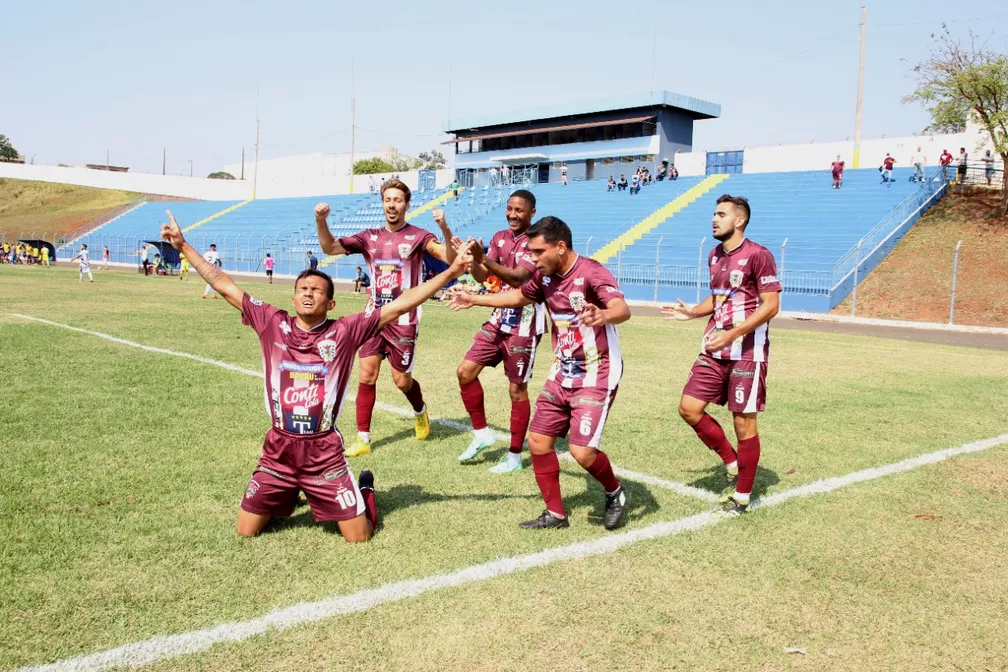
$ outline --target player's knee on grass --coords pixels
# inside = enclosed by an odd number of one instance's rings
[[[246,537],[253,537],[258,535],[265,527],[271,517],[268,515],[256,514],[240,509],[236,523],[236,531],[239,536]]]
[[[513,382],[509,384],[509,393],[512,404],[513,403],[528,401],[527,383],[513,383]]]
[[[352,519],[338,522],[339,529],[345,541],[349,543],[359,543],[366,542],[370,539],[372,531],[370,525],[365,516],[362,514]]]
[[[597,454],[597,450],[591,447],[581,446],[571,444],[569,447],[571,454],[582,468],[587,469],[593,464]]]

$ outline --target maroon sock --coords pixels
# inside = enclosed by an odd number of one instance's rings
[[[424,403],[420,382],[414,379],[411,388],[404,394],[416,413],[421,412],[424,408]]]
[[[531,458],[536,481],[547,509],[557,515],[566,516],[561,496],[559,478],[560,468],[556,452],[551,452],[544,455],[532,454]]]
[[[620,483],[614,473],[609,460],[606,454],[600,450],[597,450],[595,459],[587,470],[603,487],[607,493],[612,493],[619,489]]]
[[[362,488],[360,491],[364,500],[365,508],[365,515],[374,531],[377,527],[377,510],[374,490],[370,488]]]
[[[467,384],[460,385],[461,395],[465,409],[469,413],[474,430],[479,430],[487,427],[484,404],[484,391],[478,378]]]
[[[376,395],[376,385],[360,383],[358,389],[356,400],[356,415],[358,431],[365,432],[369,432]]]
[[[526,398],[525,400],[512,402],[510,421],[511,442],[509,452],[519,454],[520,455],[530,421],[531,411],[530,401]]]
[[[739,476],[736,487],[736,491],[741,494],[747,494],[751,493],[757,469],[760,453],[760,440],[758,434],[752,437],[738,442],[738,458]]]
[[[735,451],[719,423],[709,414],[704,413],[700,421],[693,428],[703,443],[709,448],[717,453],[724,463],[728,464],[738,459]]]

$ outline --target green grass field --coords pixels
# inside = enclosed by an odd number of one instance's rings
[[[455,461],[469,436],[436,423],[429,442],[415,442],[410,418],[375,410],[372,455],[351,461],[354,470],[373,469],[384,526],[369,544],[353,546],[313,523],[306,507],[251,541],[234,535],[235,512],[268,428],[259,379],[212,365],[143,350],[12,316],[19,313],[259,371],[258,339],[225,301],[202,301],[202,282],[96,271],[96,284],[78,284],[75,269],[0,268],[0,670],[51,662],[150,638],[256,618],[274,609],[640,529],[707,511],[712,505],[657,486],[627,482],[634,504],[627,526],[614,534],[601,529],[602,489],[574,464],[563,462],[562,485],[573,523],[568,531],[525,532],[515,526],[543,509],[530,468],[503,478],[486,473],[505,445],[474,466]],[[574,559],[374,607],[156,662],[156,669],[620,670],[629,669],[823,670],[1003,669],[1008,653],[1001,626],[1008,603],[1008,470],[1004,446],[750,513],[708,528],[633,544],[611,554]],[[755,494],[775,494],[813,482],[1002,434],[1008,425],[1008,353],[831,334],[776,330],[769,373],[768,411],[760,419],[763,454]],[[620,328],[626,370],[602,444],[618,467],[702,488],[717,488],[718,461],[676,415],[676,403],[699,342],[701,323],[673,324],[639,315]],[[455,314],[432,304],[425,311],[415,372],[433,415],[467,422],[453,373],[484,313]],[[503,374],[490,369],[482,375],[490,424],[506,428],[509,408]],[[246,285],[253,295],[289,307],[290,283]],[[407,405],[384,370],[378,400],[404,409]],[[362,297],[340,293],[336,313],[361,310]],[[346,403],[339,424],[347,437],[355,430],[353,404]],[[531,388],[538,392],[550,354],[544,344]],[[728,427],[731,416],[716,408],[715,416]]]

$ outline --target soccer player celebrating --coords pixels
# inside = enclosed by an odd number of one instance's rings
[[[773,256],[770,251],[744,237],[752,213],[747,199],[726,195],[719,197],[712,221],[713,235],[720,243],[709,255],[711,297],[696,305],[685,304],[680,300],[676,305],[663,307],[662,312],[667,319],[684,320],[710,316],[703,338],[701,351],[689,374],[679,405],[679,414],[694,430],[705,445],[717,453],[726,466],[728,486],[722,499],[723,511],[736,516],[748,508],[760,453],[760,441],[757,431],[757,413],[765,409],[765,385],[770,345],[768,323],[779,311],[779,293],[781,289]],[[733,415],[738,448],[736,452],[719,423],[704,411],[710,402],[726,405]]]
[[[622,374],[622,358],[616,326],[630,319],[630,310],[615,280],[602,264],[573,252],[571,230],[561,219],[549,216],[541,219],[527,231],[527,248],[537,270],[521,288],[492,295],[473,295],[463,292],[453,292],[449,305],[454,311],[477,306],[519,309],[537,303],[545,303],[553,325],[552,341],[555,358],[538,400],[528,435],[534,474],[547,509],[537,518],[521,523],[520,527],[528,529],[567,528],[569,524],[560,491],[559,464],[554,445],[557,437],[569,434],[570,453],[605,489],[604,527],[613,530],[622,523],[628,499],[605,453],[598,449],[606,420]]]
[[[380,333],[381,329],[411,311],[464,271],[471,258],[465,245],[449,268],[425,284],[406,290],[380,308],[370,303],[364,312],[332,320],[326,314],[335,307],[332,279],[315,269],[304,270],[295,281],[293,301],[295,316],[249,296],[238,287],[231,278],[187,243],[174,217],[168,212],[170,223],[162,226],[161,236],[192,263],[196,271],[242,314],[243,323],[252,327],[260,337],[265,373],[265,403],[273,424],[265,439],[263,452],[243,497],[237,519],[237,534],[252,537],[260,532],[273,516],[289,516],[294,510],[299,490],[304,491],[316,522],[336,521],[343,536],[349,542],[367,541],[378,522],[372,473],[365,471],[356,482],[345,460],[342,437],[335,426],[356,352],[362,344]]]
[[[411,193],[407,185],[394,177],[381,185],[381,195],[386,221],[385,227],[365,230],[348,237],[337,239],[329,231],[326,220],[330,210],[326,203],[316,205],[315,212],[318,235],[322,250],[330,255],[362,254],[370,267],[373,283],[369,290],[368,304],[379,308],[395,300],[402,292],[420,283],[424,252],[450,264],[456,255],[452,246],[439,243],[430,232],[406,223]],[[416,308],[390,323],[360,348],[359,385],[356,400],[357,438],[346,454],[353,457],[370,453],[370,427],[376,395],[376,385],[382,359],[387,357],[392,368],[393,380],[412,406],[415,416],[415,437],[420,440],[426,439],[430,432],[429,418],[419,382],[412,375],[421,309]],[[448,243],[452,235],[441,210],[434,210],[434,216]]]
[[[537,345],[545,327],[545,311],[540,303],[519,309],[505,308],[496,309],[477,333],[457,372],[463,403],[472,421],[475,436],[466,450],[458,458],[460,462],[470,460],[495,443],[495,433],[487,426],[483,389],[478,377],[484,366],[494,367],[503,362],[511,400],[510,432],[511,436],[509,451],[501,462],[490,469],[491,473],[502,474],[522,469],[521,452],[532,413],[526,385],[531,378]],[[484,256],[482,242],[472,246],[473,255],[472,276],[482,284],[491,274],[514,288],[519,288],[530,279],[536,268],[527,249],[528,239],[526,235],[535,213],[535,196],[527,190],[517,190],[509,198],[506,208],[507,227],[493,235],[487,252]]]

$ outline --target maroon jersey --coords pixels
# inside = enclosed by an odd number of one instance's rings
[[[834,161],[831,165],[831,170],[834,175],[839,175],[843,173],[845,164],[843,161]]]
[[[895,162],[895,159],[891,157],[886,157],[883,162],[885,170],[892,170]]]
[[[486,257],[508,269],[524,268],[534,274],[536,268],[527,250],[528,237],[525,233],[515,235],[509,228],[495,233],[490,242]],[[540,302],[520,309],[506,308],[495,309],[489,322],[505,333],[513,333],[520,336],[542,335],[545,329],[545,310]]]
[[[709,255],[710,287],[714,300],[714,311],[705,330],[704,341],[712,332],[731,329],[743,323],[760,305],[759,292],[780,292],[782,288],[778,279],[774,257],[768,249],[745,238],[740,246],[726,254],[722,245],[718,245]],[[770,342],[767,322],[748,334],[735,340],[725,349],[709,354],[718,359],[764,362],[768,360]]]
[[[623,293],[608,270],[598,262],[580,255],[565,275],[544,276],[538,270],[521,289],[523,296],[538,303],[545,303],[553,325],[552,342],[555,358],[547,378],[566,388],[598,388],[615,391],[622,374],[622,358],[616,326],[611,324],[597,327],[587,327],[579,325],[579,315],[588,303],[605,309],[609,300],[623,297]]]
[[[302,329],[288,313],[244,294],[241,320],[259,335],[262,350],[265,384],[265,405],[274,427],[289,433],[305,435],[326,432],[335,427],[345,394],[357,350],[363,342],[379,333],[380,311],[369,305],[366,311],[334,320],[328,319],[308,332]]]
[[[369,291],[369,305],[380,307],[392,302],[404,291],[420,284],[424,252],[429,241],[436,238],[428,231],[408,224],[393,233],[386,228],[369,229],[339,240],[340,244],[348,254],[361,253],[370,268],[373,281]],[[421,311],[419,307],[399,318],[397,324],[406,326],[415,325],[419,322]]]

